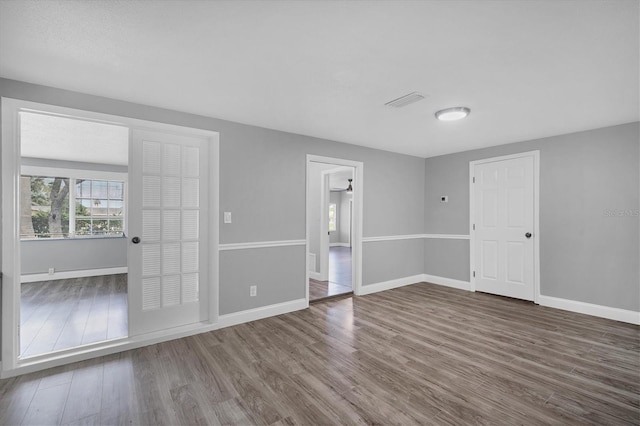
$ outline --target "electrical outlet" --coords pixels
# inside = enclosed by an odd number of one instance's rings
[[[53,268],[49,268],[48,270],[48,274],[51,275],[53,275],[55,273],[55,269]]]
[[[250,297],[255,297],[257,294],[257,287],[256,285],[252,285],[251,287],[250,285]]]

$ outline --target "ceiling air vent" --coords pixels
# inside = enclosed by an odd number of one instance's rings
[[[411,93],[403,96],[394,100],[388,102],[384,105],[388,106],[400,108],[424,99],[424,96],[415,91]]]

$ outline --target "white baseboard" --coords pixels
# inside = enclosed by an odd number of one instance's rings
[[[87,277],[109,275],[128,273],[128,267],[116,267],[114,268],[107,268],[71,271],[66,271],[56,272],[52,274],[45,273],[21,275],[21,283],[25,283],[45,281],[64,279],[78,278]]]
[[[387,281],[383,282],[366,285],[362,286],[358,295],[364,295],[378,292],[396,288],[408,285],[417,283],[422,281],[422,274],[418,274],[420,275],[411,276]]]
[[[400,287],[421,282],[427,282],[448,287],[470,291],[470,282],[458,280],[426,274],[419,274],[413,276],[401,278],[393,280],[363,286],[359,295],[364,295]]]
[[[320,273],[313,271],[309,271],[309,278],[320,281],[322,281],[322,277]]]
[[[464,290],[471,291],[471,286],[469,282],[460,280],[437,276],[427,274],[423,274],[422,281],[423,281],[443,286]]]
[[[350,244],[346,242],[333,242],[335,243],[330,243],[330,247],[350,247]]]
[[[222,328],[240,324],[273,316],[279,315],[307,308],[307,303],[306,299],[298,299],[291,301],[276,304],[224,315],[220,315],[218,319],[218,327]]]
[[[640,312],[610,307],[572,300],[540,295],[538,301],[540,305],[568,311],[590,315],[594,316],[633,324],[640,325]]]

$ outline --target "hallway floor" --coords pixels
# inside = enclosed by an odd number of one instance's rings
[[[347,293],[352,292],[352,259],[350,247],[330,247],[329,258],[329,281],[320,281],[312,279],[309,280],[309,293],[310,301]]]

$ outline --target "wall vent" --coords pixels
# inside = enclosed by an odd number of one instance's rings
[[[393,107],[400,108],[424,99],[424,96],[417,92],[413,92],[408,94],[394,100],[385,103],[385,105]]]

